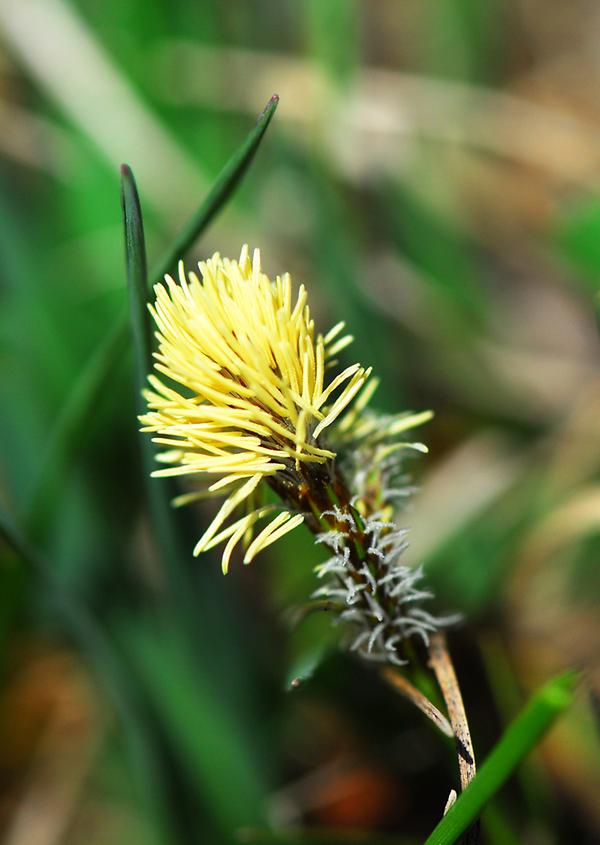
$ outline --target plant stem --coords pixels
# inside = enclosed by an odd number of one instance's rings
[[[431,635],[429,647],[429,663],[436,677],[445,701],[456,744],[461,788],[463,792],[476,775],[476,767],[474,751],[465,709],[459,684],[447,646],[445,634],[439,632]],[[477,821],[466,835],[465,842],[469,845],[475,845],[480,841],[479,832],[479,825]]]
[[[431,701],[397,670],[389,666],[384,668],[381,672],[382,677],[401,695],[407,699],[413,704],[433,722],[440,731],[450,738],[454,735],[452,728],[446,717],[433,705]]]

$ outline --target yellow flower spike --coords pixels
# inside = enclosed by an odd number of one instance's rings
[[[249,564],[260,550],[262,550],[278,539],[282,536],[295,528],[303,522],[304,517],[301,513],[293,516],[288,512],[283,512],[273,519],[271,523],[265,527],[249,546],[244,558],[244,564]]]
[[[344,324],[340,322],[324,335],[315,335],[304,285],[299,287],[295,300],[290,276],[285,274],[272,281],[262,272],[259,251],[243,246],[239,261],[222,258],[218,253],[198,265],[200,274],[186,273],[180,261],[178,284],[169,276],[155,287],[155,302],[149,306],[156,325],[155,373],[149,376],[149,386],[144,395],[149,409],[140,419],[144,430],[154,435],[154,441],[168,448],[158,459],[171,466],[153,471],[154,476],[203,474],[214,478],[200,492],[181,495],[177,501],[182,504],[208,494],[219,495],[228,484],[234,487],[194,549],[196,555],[229,537],[222,563],[225,572],[234,547],[264,513],[264,507],[221,529],[236,509],[246,504],[261,481],[266,480],[278,491],[285,487],[286,508],[294,501],[293,484],[299,488],[314,466],[332,460],[336,454],[319,441],[319,436],[342,413],[367,381],[370,371],[355,363],[332,379],[326,378],[333,354],[351,343],[351,337],[343,334]],[[250,543],[244,559],[247,564],[261,550],[301,523],[304,517],[293,508],[278,515]]]
[[[249,497],[261,480],[261,475],[254,475],[244,484],[228,497],[221,507],[214,519],[194,548],[194,556],[196,556],[208,548],[211,540],[220,526],[243,501]]]

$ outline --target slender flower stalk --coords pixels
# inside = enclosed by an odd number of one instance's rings
[[[153,475],[189,475],[200,482],[198,488],[177,498],[178,505],[209,496],[227,496],[195,548],[194,555],[225,542],[221,563],[226,573],[235,547],[244,542],[244,564],[304,521],[330,555],[316,570],[321,583],[313,595],[335,610],[349,648],[366,658],[393,664],[404,664],[403,643],[415,634],[427,642],[430,634],[454,620],[436,618],[421,606],[432,594],[421,587],[422,571],[401,564],[407,532],[393,521],[398,504],[411,492],[403,467],[406,450],[427,451],[423,445],[402,440],[403,433],[428,420],[430,413],[379,416],[366,407],[378,384],[369,370],[356,363],[329,378],[337,354],[353,341],[340,322],[324,335],[316,334],[303,285],[294,296],[289,274],[271,280],[262,272],[258,249],[251,256],[245,245],[237,262],[216,255],[199,265],[200,277],[179,267],[179,284],[169,277],[155,287],[156,301],[150,307],[157,329],[156,373],[149,376],[150,388],[144,393],[149,409],[141,418],[144,431],[151,432],[155,443],[167,448],[159,457],[166,465]],[[278,495],[279,506],[264,499],[267,485]]]

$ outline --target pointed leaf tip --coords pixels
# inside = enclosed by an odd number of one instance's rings
[[[120,363],[127,339],[126,332],[127,325],[124,321],[116,324],[101,346],[91,357],[88,365],[83,370],[73,389],[50,437],[52,445],[47,460],[41,470],[30,506],[30,522],[42,521],[42,511],[51,510],[54,497],[48,491],[59,482],[59,476],[74,462],[80,437],[75,435],[87,425],[111,372]],[[212,221],[223,208],[245,175],[277,108],[279,97],[275,93],[270,99],[261,115],[242,143],[230,158],[207,196],[181,232],[173,241],[163,257],[150,274],[149,281],[153,284],[172,271],[191,246],[206,230]],[[130,166],[124,163],[120,166],[121,178],[121,196],[123,197],[125,184],[131,188],[133,176]]]
[[[126,273],[129,291],[131,321],[136,355],[136,363],[138,386],[141,392],[146,380],[146,374],[152,369],[152,332],[146,305],[147,275],[146,258],[143,221],[139,197],[133,172],[125,163],[121,168],[121,198],[123,215]]]
[[[247,172],[275,113],[280,97],[275,93],[269,100],[250,131],[244,140],[227,162],[217,178],[212,188],[200,206],[179,235],[171,244],[165,255],[150,276],[150,281],[153,283],[172,271],[178,261],[184,257],[192,244],[200,237],[233,195]]]

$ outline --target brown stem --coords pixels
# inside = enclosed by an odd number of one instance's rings
[[[446,705],[456,744],[461,786],[461,790],[465,789],[475,776],[476,772],[475,756],[465,709],[459,685],[451,658],[447,647],[446,638],[442,631],[431,635],[429,646],[429,663],[435,674]],[[479,824],[477,821],[468,831],[465,838],[466,845],[477,845],[479,841]]]
[[[385,667],[381,672],[383,677],[396,691],[407,699],[413,704],[433,722],[440,731],[450,738],[454,735],[451,725],[446,718],[432,703],[428,698],[424,695],[409,681],[398,671],[391,667]]]

